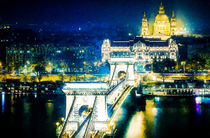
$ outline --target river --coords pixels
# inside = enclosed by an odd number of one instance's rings
[[[136,99],[132,92],[127,98],[121,108],[118,117],[116,133],[114,137],[135,138],[142,138],[146,137],[151,138],[155,137],[159,138],[184,137],[195,137],[199,138],[204,137],[210,137],[210,98],[192,97],[149,97],[142,99]],[[9,94],[1,93],[0,98],[0,130],[1,138],[17,137],[24,138],[56,138],[56,122],[65,115],[65,96],[47,95],[38,95],[34,94],[22,95]]]

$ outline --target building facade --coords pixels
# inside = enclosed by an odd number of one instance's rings
[[[135,66],[135,70],[139,70],[138,68],[142,68],[140,70],[144,71],[144,66],[148,64],[152,64],[154,60],[158,61],[162,61],[167,58],[177,61],[178,53],[178,46],[174,40],[172,39],[165,40],[150,38],[144,38],[137,36],[134,40],[124,41],[111,41],[107,39],[103,41],[102,48],[101,47],[102,58],[102,62],[106,62],[107,61],[111,59],[109,58],[130,58],[130,57],[134,58],[136,62]]]

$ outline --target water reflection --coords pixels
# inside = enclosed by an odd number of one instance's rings
[[[156,119],[158,118],[156,118],[158,114],[158,110],[159,110],[156,106],[155,100],[146,100],[146,102],[145,111],[140,111],[135,113],[132,118],[128,126],[126,133],[124,137],[129,138],[142,138],[146,137],[146,131],[154,132],[155,130],[157,120]],[[159,102],[159,99],[158,100]]]
[[[139,112],[137,112],[132,118],[130,123],[126,134],[126,138],[144,138],[145,136],[145,116],[144,118],[145,114],[141,111]]]
[[[210,112],[209,107],[210,101],[210,97],[148,97],[143,100],[136,99],[136,103],[134,100],[129,100],[133,102],[122,105],[124,109],[123,113],[126,117],[121,121],[117,122],[117,133],[114,135],[117,137],[131,138],[158,137],[170,137],[172,133],[174,136],[179,137],[183,136],[183,133],[187,133],[196,132],[196,134],[203,134],[203,130],[208,130],[210,121]]]
[[[51,115],[53,112],[53,103],[48,100],[47,104],[46,102],[46,107],[47,115],[50,116],[51,116]]]
[[[1,102],[0,108],[1,112],[0,113],[0,121],[1,127],[0,131],[1,135],[0,137],[4,137],[4,135],[8,135],[5,137],[14,137],[13,135],[15,135],[15,137],[44,137],[56,138],[56,127],[55,122],[62,116],[64,116],[65,112],[65,98],[64,96],[42,95],[37,95],[37,98],[34,97],[34,94],[24,94],[12,94],[0,93],[0,104]],[[9,129],[13,131],[13,133],[7,133]]]
[[[11,113],[14,113],[14,105],[15,101],[14,98],[14,94],[12,92],[10,99],[11,97],[10,103],[11,101],[11,109],[10,107]]]
[[[24,106],[24,114],[30,113],[29,112],[31,107],[31,103],[25,103]]]
[[[2,112],[4,112],[5,106],[5,92],[2,92]]]

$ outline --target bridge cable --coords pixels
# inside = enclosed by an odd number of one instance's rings
[[[115,66],[113,74],[111,78],[111,80],[109,86],[111,86],[115,73],[117,64],[115,62]]]
[[[87,121],[89,121],[90,115],[91,117],[92,110],[83,122],[76,131],[75,133],[74,131],[74,135],[73,133],[72,138],[76,138],[76,136],[80,133],[78,132],[82,131],[82,129]]]
[[[71,106],[71,107],[69,111],[66,119],[64,123],[64,125],[61,132],[59,136],[59,138],[61,138],[64,132],[64,131],[66,128],[67,123],[71,113],[73,109],[74,104],[76,99],[75,95]]]
[[[97,97],[96,95],[94,102],[92,110],[89,121],[86,128],[85,133],[83,138],[86,138],[88,133],[90,129],[90,122],[92,122],[93,117],[93,113],[95,109]]]
[[[127,64],[126,76],[125,81],[127,81],[128,77],[128,72],[129,64]]]

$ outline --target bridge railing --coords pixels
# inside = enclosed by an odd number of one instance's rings
[[[111,106],[111,109],[113,109],[116,105],[123,95],[124,93],[129,87],[126,87],[124,91],[123,89],[123,92],[118,98],[115,103]]]

